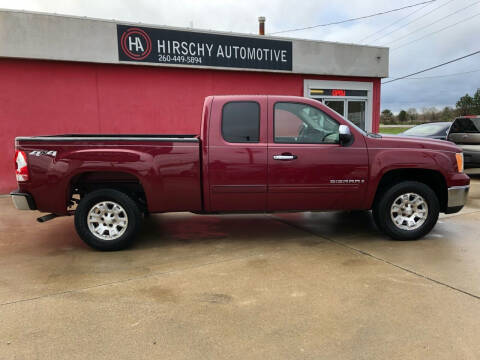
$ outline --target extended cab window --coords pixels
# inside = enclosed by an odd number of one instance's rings
[[[222,115],[222,137],[228,142],[236,143],[255,142],[259,142],[260,122],[260,105],[256,102],[229,102],[224,105]]]
[[[339,124],[324,112],[314,107],[307,104],[284,102],[277,102],[274,108],[274,140],[276,143],[317,144],[327,143],[332,144],[339,142]]]

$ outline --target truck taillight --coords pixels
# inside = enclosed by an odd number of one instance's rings
[[[25,152],[23,151],[16,151],[15,156],[16,174],[16,178],[17,182],[24,182],[29,180],[29,173],[27,163],[27,157]]]

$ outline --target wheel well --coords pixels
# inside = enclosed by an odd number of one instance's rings
[[[383,193],[385,191],[393,185],[403,181],[415,181],[423,183],[430,187],[436,194],[439,200],[440,206],[440,211],[445,211],[447,207],[447,185],[444,176],[438,171],[426,169],[395,169],[397,170],[392,170],[384,174],[378,185],[373,204],[375,204]]]
[[[115,189],[124,193],[131,197],[139,206],[142,212],[147,210],[147,203],[144,189],[139,179],[135,176],[129,173],[125,172],[108,171],[102,172],[85,172],[74,176],[70,182],[68,198],[69,200],[69,210],[74,210],[79,200],[89,192],[103,188]]]

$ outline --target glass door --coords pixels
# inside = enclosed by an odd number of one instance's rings
[[[350,81],[328,80],[322,80],[304,79],[304,96],[318,100],[357,126],[367,131],[371,131],[376,128],[374,123],[373,110],[376,106],[373,102],[373,82],[367,81]]]
[[[361,129],[366,130],[366,118],[367,100],[363,99],[353,98],[348,97],[339,99],[340,98],[328,98],[324,97],[320,98],[316,97],[315,99],[321,102],[347,119],[356,125]]]
[[[348,100],[347,107],[347,119],[362,129],[365,130],[365,119],[366,105],[366,101],[364,100]]]
[[[345,101],[343,100],[330,100],[325,99],[324,102],[324,104],[338,113],[343,116],[345,116]]]

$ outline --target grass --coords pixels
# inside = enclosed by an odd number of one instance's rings
[[[398,134],[410,128],[411,127],[384,127],[380,126],[379,133],[388,134]]]

